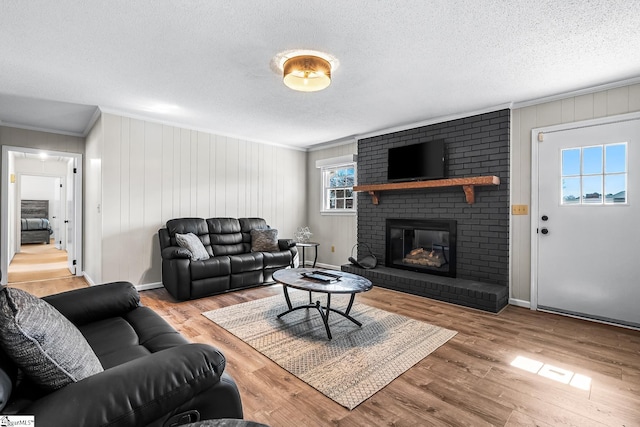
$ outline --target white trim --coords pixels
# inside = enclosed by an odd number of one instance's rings
[[[538,133],[550,133],[562,131],[622,122],[640,119],[640,112],[630,113],[603,117],[599,118],[536,128],[531,129],[531,234],[531,289],[530,293],[531,305],[532,310],[538,310],[537,301],[538,241],[537,230],[538,218],[539,214],[538,205],[539,200],[538,175],[539,160],[538,153]]]
[[[2,176],[1,183],[0,212],[0,255],[0,271],[5,272],[0,282],[2,284],[6,284],[8,276],[8,267],[10,263],[9,256],[11,252],[9,249],[8,223],[9,213],[9,204],[8,197],[10,181],[8,174],[8,170],[9,152],[17,152],[33,154],[47,153],[50,156],[56,156],[74,159],[76,162],[77,174],[75,174],[75,187],[74,202],[76,209],[76,215],[74,227],[75,234],[74,237],[76,268],[76,276],[82,276],[83,257],[82,234],[83,219],[82,215],[83,209],[83,184],[82,173],[83,155],[79,153],[56,151],[52,150],[2,145],[2,161],[0,169]],[[3,174],[7,174],[6,178]]]
[[[84,272],[83,271],[83,275],[86,281],[88,282],[89,286],[97,286],[97,285],[89,275]]]
[[[310,152],[318,151],[341,146],[357,143],[357,139],[354,137],[349,137],[343,140],[343,138],[318,144],[312,146],[307,148],[307,151]]]
[[[101,111],[97,106],[94,112],[83,132],[83,137],[85,137],[88,135],[95,124],[101,116]]]
[[[555,311],[551,309],[539,308],[538,311],[568,317],[577,319],[587,321],[619,327],[632,330],[640,330],[640,328],[633,326],[619,323],[611,322],[599,319],[591,318],[590,317],[567,313],[559,311]]]
[[[354,209],[334,210],[321,210],[320,213],[322,215],[333,215],[340,216],[357,215],[357,211],[354,207]],[[355,204],[355,200],[354,198],[354,202]]]
[[[143,115],[126,112],[112,108],[100,106],[102,113],[110,114],[142,121],[180,128],[181,129],[197,131],[225,137],[237,139],[242,141],[258,143],[273,146],[299,151],[306,152],[308,151],[306,147],[302,147],[283,144],[265,140],[247,138],[247,137],[236,134],[220,132],[210,128],[205,128],[186,124],[178,122],[174,122],[152,118]]]
[[[0,126],[21,129],[40,132],[56,134],[69,136],[78,137],[82,138],[86,136],[83,133],[59,130],[34,126],[19,124],[8,122],[1,122]]]
[[[515,306],[527,308],[531,308],[531,305],[529,301],[521,300],[522,299],[509,298],[509,299],[508,303]]]
[[[329,264],[319,263],[317,261],[315,268],[319,268],[328,269],[341,271],[341,267],[339,266]],[[313,262],[311,261],[306,261],[304,265],[308,267],[306,268],[312,268]]]
[[[353,205],[351,209],[346,208],[342,209],[327,209],[325,205],[325,172],[330,169],[353,166],[354,170],[354,186],[357,186],[357,155],[353,154],[343,156],[316,161],[316,167],[320,169],[321,178],[320,183],[321,188],[320,193],[321,198],[320,203],[320,215],[340,215],[357,214],[357,197],[355,197],[355,193],[352,192],[353,200]],[[346,162],[342,162],[349,159],[354,159]],[[317,166],[322,163],[326,163],[321,166]]]
[[[541,98],[538,98],[530,100],[514,102],[511,108],[516,109],[552,102],[578,96],[585,95],[632,85],[640,83],[640,77],[636,77],[629,79],[590,87],[573,91],[562,93]]]
[[[151,283],[135,285],[134,286],[137,291],[142,291],[156,289],[163,288],[163,286],[162,282],[155,282]]]
[[[336,157],[316,160],[316,168],[332,167],[336,167],[353,163],[357,163],[357,154],[350,154],[348,155]]]

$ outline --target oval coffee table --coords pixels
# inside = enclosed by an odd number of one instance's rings
[[[296,268],[278,270],[272,275],[275,281],[282,284],[288,310],[277,315],[278,319],[293,311],[301,309],[315,308],[319,311],[327,333],[328,339],[332,339],[328,321],[330,312],[334,312],[343,316],[359,326],[363,325],[349,315],[356,293],[369,291],[372,287],[372,282],[363,277],[353,274],[335,270],[320,270],[305,268]],[[293,307],[288,292],[289,287],[309,291],[309,304]],[[350,294],[350,300],[346,310],[341,311],[331,307],[331,294]],[[321,305],[319,300],[314,303],[312,299],[312,292],[327,293],[327,301],[326,306]],[[315,272],[332,281],[325,281],[304,276],[304,274],[310,274]]]

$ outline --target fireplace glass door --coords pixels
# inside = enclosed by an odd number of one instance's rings
[[[396,268],[452,277],[456,276],[456,221],[450,220],[412,220],[388,219],[386,226],[387,235],[386,244],[387,253],[385,260],[386,266]]]

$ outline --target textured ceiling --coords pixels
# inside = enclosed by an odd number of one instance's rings
[[[302,147],[349,138],[388,128],[535,99],[640,77],[640,0],[486,1],[467,0],[417,1],[330,0],[320,1],[262,0],[240,1],[119,0],[101,1],[3,0],[0,4],[0,124],[47,129],[70,134],[84,134],[97,106],[103,110],[251,140]],[[300,94],[285,87],[270,64],[277,53],[296,48],[314,49],[331,53],[341,62],[327,91]]]

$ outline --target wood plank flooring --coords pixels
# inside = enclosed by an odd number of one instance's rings
[[[7,275],[8,283],[17,283],[34,281],[39,280],[46,280],[51,278],[68,277],[72,276],[67,266],[67,252],[56,248],[53,239],[50,244],[27,244],[21,245],[20,252],[16,254],[9,265]]]
[[[142,300],[193,341],[211,344],[221,349],[228,358],[227,370],[236,380],[241,390],[246,418],[273,426],[333,425],[342,426],[412,426],[421,425],[514,426],[527,425],[550,426],[625,426],[640,425],[640,332],[509,306],[499,316],[380,288],[358,295],[358,300],[369,305],[458,331],[455,337],[351,412],[296,378],[238,339],[202,316],[202,312],[259,298],[281,294],[280,285],[274,285],[186,302],[176,302],[162,289],[142,292]],[[552,366],[552,374],[559,368],[590,377],[592,382],[587,391],[511,366],[518,355]]]
[[[163,288],[141,292],[142,302],[153,309],[192,341],[212,344],[222,350],[227,358],[227,371],[234,377],[240,389],[246,418],[273,426],[625,426],[640,426],[640,332],[509,306],[499,316],[380,288],[357,296],[360,302],[458,331],[455,337],[352,411],[347,410],[296,378],[246,344],[202,316],[202,312],[255,299],[281,294],[281,286],[275,285],[183,302],[174,301]],[[511,366],[511,362],[519,355],[552,366],[551,373],[564,369],[591,378],[591,386],[584,390]]]

